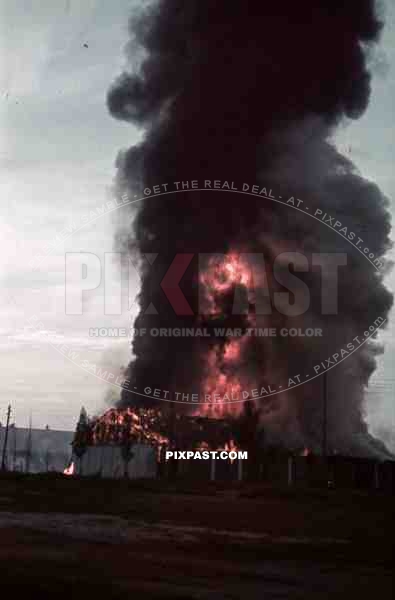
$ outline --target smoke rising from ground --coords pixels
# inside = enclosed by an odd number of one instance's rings
[[[276,2],[252,0],[160,0],[131,21],[128,51],[131,69],[117,80],[107,96],[110,114],[143,128],[143,140],[118,156],[117,193],[133,195],[146,187],[177,181],[231,180],[240,189],[243,182],[256,183],[278,190],[282,197],[299,197],[335,217],[357,234],[378,258],[389,249],[390,220],[387,201],[375,184],[364,180],[349,160],[339,154],[330,140],[337,125],[346,118],[360,118],[369,103],[371,77],[366,65],[367,52],[378,41],[382,25],[372,0],[350,0],[346,3],[314,0]],[[323,339],[258,339],[244,345],[242,357],[227,375],[249,384],[277,384],[296,373],[307,374],[315,362],[324,360],[364,331],[379,317],[386,317],[393,300],[383,284],[382,277],[347,241],[307,215],[261,198],[222,192],[186,192],[146,199],[135,216],[129,242],[130,251],[141,256],[142,286],[139,299],[141,310],[134,327],[191,327],[197,318],[176,316],[159,284],[177,253],[262,253],[269,262],[281,251],[301,251],[310,259],[313,252],[346,252],[348,260],[347,268],[339,271],[339,314],[321,315],[321,280],[318,272],[297,275],[309,285],[312,301],[308,313],[294,319],[278,313],[257,317],[258,326],[323,327]],[[190,392],[199,390],[207,373],[205,358],[214,344],[191,338],[137,337],[133,345],[134,358],[129,367],[130,389],[149,387]],[[375,345],[369,342],[328,374],[330,404],[328,409],[329,447],[344,452],[374,452],[374,443],[368,438],[363,412],[363,389],[375,367]],[[320,446],[322,412],[322,376],[310,383],[257,402],[262,422],[272,436],[292,445]],[[196,291],[197,263],[193,260],[182,281],[182,289],[191,306],[197,307]],[[145,400],[125,391],[121,401],[123,406]],[[158,315],[145,314],[151,303],[160,308]],[[159,253],[153,265],[143,258],[145,254]],[[270,276],[272,293],[282,288]],[[218,342],[216,351],[222,353],[226,343]]]

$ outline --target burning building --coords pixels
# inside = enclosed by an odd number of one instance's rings
[[[229,420],[212,419],[178,414],[172,411],[162,411],[156,408],[128,407],[124,409],[110,409],[100,417],[89,418],[84,408],[82,408],[73,441],[73,451],[71,463],[63,473],[67,475],[93,475],[111,478],[154,478],[163,474],[171,475],[172,470],[166,459],[166,451],[187,448],[197,450],[225,450],[229,452],[240,448],[235,440],[239,440],[247,446],[252,443],[240,437],[240,423]],[[209,472],[213,473],[212,464],[208,464]],[[174,475],[178,469],[173,465]]]
[[[208,336],[135,336],[125,389],[118,407],[120,416],[131,407],[157,408],[181,395],[197,394],[200,403],[176,403],[178,413],[222,417],[241,415],[246,392],[268,437],[293,447],[315,448],[321,445],[322,417],[322,377],[315,376],[333,364],[328,409],[328,444],[344,454],[376,453],[376,443],[368,434],[364,416],[364,392],[373,371],[378,350],[373,336],[362,344],[349,344],[378,322],[384,323],[393,300],[383,283],[384,269],[366,260],[350,241],[360,239],[381,267],[386,266],[384,255],[390,246],[388,202],[374,183],[363,178],[349,159],[338,152],[332,138],[339,123],[362,116],[368,104],[370,92],[369,57],[383,27],[374,0],[353,0],[342,3],[314,0],[276,2],[259,0],[159,0],[149,3],[131,22],[127,54],[130,69],[118,78],[108,94],[108,108],[115,118],[129,121],[143,130],[142,141],[118,155],[116,193],[121,198],[146,198],[133,205],[133,228],[120,228],[119,237],[130,255],[139,262],[142,279],[136,330],[204,328],[210,332]],[[347,265],[330,272],[324,286],[321,266],[314,258],[345,255]],[[250,333],[257,330],[291,330],[322,330],[322,336],[258,336]],[[144,392],[147,388],[167,391],[159,398]],[[238,329],[237,337],[226,333]],[[224,333],[216,331],[221,322]]]

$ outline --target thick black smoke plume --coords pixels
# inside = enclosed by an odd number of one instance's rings
[[[305,205],[321,209],[352,230],[378,259],[389,249],[390,223],[386,200],[374,183],[364,180],[349,160],[339,154],[330,140],[335,128],[344,118],[360,118],[368,104],[371,84],[365,58],[382,31],[373,0],[283,0],[160,0],[131,22],[129,46],[130,72],[123,74],[109,92],[108,103],[112,115],[140,126],[144,132],[143,140],[118,157],[118,194],[142,195],[142,189],[176,181],[207,180],[232,181],[239,190],[244,182],[264,186],[283,198],[303,198]],[[200,318],[176,316],[159,283],[177,253],[219,253],[236,252],[263,253],[268,265],[280,251],[303,251],[310,261],[312,252],[347,252],[348,266],[339,271],[339,314],[322,316],[320,272],[297,273],[308,285],[312,295],[310,310],[302,317],[286,317],[273,310],[272,314],[255,318],[259,327],[322,327],[323,338],[251,338],[244,346],[239,362],[227,374],[260,389],[264,385],[278,385],[299,373],[302,381],[314,367],[367,330],[379,316],[385,319],[393,300],[382,282],[382,275],[343,238],[328,227],[300,212],[263,198],[222,191],[187,192],[147,198],[137,212],[130,238],[130,252],[138,251],[141,258],[142,286],[136,328],[197,326]],[[133,342],[134,359],[129,367],[130,389],[122,395],[122,406],[148,401],[132,391],[153,388],[190,393],[199,391],[207,374],[205,359],[209,352],[223,353],[227,340],[139,336]],[[359,452],[368,438],[363,416],[363,391],[375,366],[373,343],[368,342],[328,373],[328,447],[343,452]],[[322,416],[322,376],[293,390],[257,401],[265,429],[289,444],[316,447],[320,444]],[[191,307],[197,308],[197,263],[194,258],[180,285]],[[267,273],[271,293],[285,290]],[[158,254],[152,266],[143,256]],[[152,315],[152,305],[160,314]]]

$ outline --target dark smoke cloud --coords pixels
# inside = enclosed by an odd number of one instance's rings
[[[332,133],[343,118],[359,118],[368,106],[371,78],[366,66],[366,54],[379,37],[381,29],[373,0],[300,0],[260,0],[160,0],[131,21],[128,51],[131,69],[117,80],[107,96],[111,115],[142,127],[144,140],[118,156],[118,193],[134,194],[146,187],[173,181],[214,179],[265,184],[284,196],[299,196],[347,224],[379,258],[389,249],[390,222],[387,201],[374,183],[364,180],[349,160],[339,154],[331,143]],[[158,284],[177,252],[224,253],[235,248],[272,257],[282,248],[315,252],[348,252],[348,266],[339,276],[339,316],[327,317],[320,315],[321,286],[317,273],[304,278],[312,291],[311,311],[297,320],[274,314],[261,320],[260,326],[324,327],[324,339],[263,340],[249,344],[239,365],[242,377],[262,385],[266,381],[275,383],[294,373],[308,373],[313,363],[324,359],[368,328],[378,316],[386,317],[393,300],[383,285],[382,278],[343,238],[301,213],[261,199],[220,192],[184,193],[147,199],[136,214],[129,242],[130,252],[159,254],[152,266],[142,258],[141,311],[135,327],[192,327],[193,317],[177,318]],[[147,386],[190,392],[198,390],[203,376],[202,363],[210,345],[193,338],[142,338],[133,340],[134,359],[129,367],[132,389]],[[368,440],[363,415],[363,388],[374,368],[375,347],[367,344],[329,374],[329,440],[331,447],[343,451],[362,452],[360,438]],[[261,402],[261,418],[267,429],[288,443],[318,446],[320,435],[322,377],[314,382]],[[183,279],[183,290],[191,305],[196,306],[196,266],[194,262]],[[137,403],[139,398],[125,391],[121,404]],[[151,302],[161,310],[158,316],[144,314]]]

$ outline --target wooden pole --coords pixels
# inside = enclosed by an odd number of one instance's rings
[[[9,425],[11,413],[11,407],[9,404],[7,412],[7,420],[6,425],[5,436],[2,453],[1,470],[4,471],[6,470],[6,458],[8,439]]]
[[[13,471],[17,470],[16,469],[17,457],[17,437],[16,424],[14,420],[14,423],[13,430],[14,436],[13,441],[14,439],[13,450]]]
[[[294,476],[293,461],[293,457],[291,456],[288,457],[287,466],[287,481],[289,486],[291,486],[293,483],[293,478],[294,480],[293,474]]]
[[[215,457],[211,456],[210,473],[210,480],[213,481],[216,479],[216,468]]]
[[[327,456],[327,409],[328,391],[328,387],[327,372],[324,372],[323,377],[323,404],[322,427],[322,455],[325,459]]]
[[[28,435],[26,445],[25,469],[25,472],[28,473],[30,472],[31,459],[32,455],[32,417],[30,413]]]

